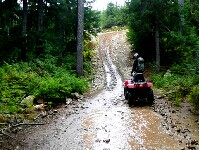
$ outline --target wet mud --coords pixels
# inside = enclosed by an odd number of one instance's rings
[[[121,45],[120,42],[127,42],[117,37],[125,36],[125,32],[117,32],[115,33],[99,34],[99,57],[101,57],[105,73],[104,74],[105,79],[103,89],[97,93],[89,96],[85,96],[81,99],[74,101],[68,106],[63,106],[57,110],[57,114],[43,126],[35,126],[20,132],[19,140],[23,141],[23,145],[18,146],[19,149],[42,150],[117,150],[161,150],[196,149],[198,148],[198,123],[194,121],[196,118],[191,123],[191,119],[187,120],[187,119],[190,114],[185,113],[185,116],[178,116],[178,108],[171,107],[167,100],[158,99],[159,92],[155,92],[155,104],[151,106],[145,104],[129,107],[123,95],[123,78],[127,78],[125,74],[122,76],[123,73],[118,66],[119,60],[115,51],[118,48],[112,46]],[[180,117],[185,118],[185,122],[188,122],[188,128],[184,128],[180,126],[181,124],[179,119]],[[178,120],[172,119],[174,114],[177,119]],[[121,66],[123,69],[128,70],[125,66]],[[197,140],[195,144],[193,140]],[[116,45],[111,43],[116,42]],[[187,143],[187,138],[190,138]],[[174,127],[172,125],[174,120]],[[122,62],[127,60],[120,61]]]

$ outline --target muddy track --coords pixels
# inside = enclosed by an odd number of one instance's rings
[[[15,146],[20,149],[31,150],[113,150],[139,150],[160,150],[167,149],[171,150],[184,149],[198,149],[198,125],[193,115],[188,113],[182,114],[179,108],[172,107],[172,104],[163,98],[159,99],[159,92],[155,92],[156,101],[153,106],[144,105],[140,106],[129,107],[123,95],[123,83],[122,78],[129,78],[130,68],[128,57],[130,50],[126,43],[125,36],[125,31],[112,33],[100,34],[99,37],[98,60],[95,60],[98,65],[97,70],[100,71],[94,81],[97,90],[102,89],[98,94],[94,94],[91,96],[85,96],[72,103],[66,107],[61,107],[53,114],[52,118],[45,119],[46,123],[42,126],[35,126],[21,131],[15,136],[18,137],[18,142]],[[186,124],[181,123],[181,117],[187,121],[190,126],[186,126]],[[99,80],[101,79],[100,86],[97,85]],[[184,105],[185,111],[188,107]],[[188,118],[189,115],[192,119]],[[175,117],[178,117],[176,121]]]

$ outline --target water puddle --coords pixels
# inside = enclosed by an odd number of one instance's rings
[[[153,148],[160,149],[179,149],[178,140],[173,139],[170,135],[166,133],[166,131],[161,125],[162,117],[157,114],[153,112],[152,111],[150,108],[138,108],[134,107],[136,108],[132,108],[135,114],[133,117],[131,117],[133,123],[132,126],[132,131],[134,131],[132,136],[132,140],[129,140],[129,144],[130,144],[132,149],[137,149],[142,147],[144,149],[155,149]],[[139,143],[137,147],[135,143]]]
[[[151,110],[149,107],[141,108],[142,107],[137,108],[121,107],[115,107],[105,110],[97,110],[90,114],[88,114],[88,117],[83,120],[82,124],[84,128],[88,131],[84,134],[83,133],[83,138],[85,142],[87,148],[92,149],[105,149],[103,148],[111,149],[148,149],[179,149],[178,141],[170,136],[161,125],[162,118]]]

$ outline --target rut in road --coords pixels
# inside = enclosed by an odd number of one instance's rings
[[[66,108],[62,108],[59,110],[60,114],[57,119],[54,120],[50,123],[25,133],[24,142],[27,143],[24,149],[51,150],[114,150],[122,149],[124,150],[139,149],[181,149],[178,141],[169,135],[161,125],[162,117],[158,114],[154,112],[150,106],[143,106],[130,108],[123,96],[123,83],[115,65],[112,62],[110,50],[114,50],[111,44],[112,39],[116,36],[121,36],[117,34],[108,33],[99,35],[99,48],[105,69],[105,74],[106,78],[105,89],[99,93],[90,97],[85,97]]]

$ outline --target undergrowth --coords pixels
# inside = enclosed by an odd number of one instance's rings
[[[27,96],[32,95],[36,98],[51,98],[51,99],[71,97],[71,93],[77,92],[82,94],[88,90],[88,81],[84,78],[77,78],[72,68],[74,68],[73,63],[67,63],[58,66],[55,62],[52,62],[56,60],[53,58],[50,59],[38,60],[28,63],[26,62],[13,64],[9,64],[5,63],[0,69],[0,114],[7,114],[19,112],[23,111],[23,105],[21,105],[21,101]]]
[[[199,81],[198,74],[192,73],[190,71],[190,74],[185,73],[183,76],[183,74],[179,74],[172,72],[163,72],[159,73],[152,73],[150,77],[150,79],[153,83],[156,88],[162,89],[169,99],[170,100],[174,101],[176,104],[180,104],[184,99],[186,99],[194,104],[195,109],[198,110],[199,106]]]
[[[76,53],[71,51],[70,51],[69,47],[64,54],[64,52],[55,53],[58,51],[58,47],[52,43],[46,43],[44,48],[45,52],[36,58],[27,56],[28,62],[18,62],[13,64],[5,62],[0,66],[0,123],[1,121],[1,114],[5,114],[26,113],[32,112],[33,108],[33,104],[22,104],[22,101],[29,96],[34,97],[34,100],[41,99],[46,100],[45,104],[47,104],[49,108],[55,103],[59,103],[60,99],[64,100],[68,98],[72,97],[73,93],[78,92],[76,93],[82,94],[88,91],[90,87],[90,82],[92,79],[92,67],[91,60],[94,54],[94,50],[87,46],[91,39],[91,35],[87,34],[84,38],[84,53],[84,62],[83,66],[84,70],[84,76],[80,78],[77,78],[76,73]],[[95,48],[96,44],[97,43],[93,43],[92,48]]]

